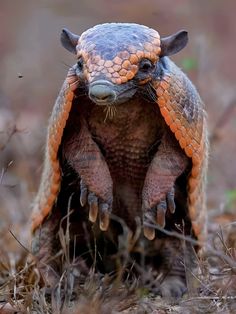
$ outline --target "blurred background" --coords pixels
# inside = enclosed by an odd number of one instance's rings
[[[74,56],[61,47],[59,38],[61,29],[65,27],[78,34],[98,23],[109,22],[136,22],[155,28],[163,37],[182,29],[188,30],[190,39],[187,47],[172,59],[187,73],[197,87],[205,103],[208,114],[211,149],[209,158],[208,191],[208,205],[211,221],[224,224],[233,219],[236,220],[236,160],[236,64],[235,60],[236,44],[236,25],[235,20],[236,2],[232,0],[174,0],[97,0],[66,0],[42,1],[30,0],[1,0],[0,21],[0,144],[0,237],[6,241],[12,237],[7,230],[11,230],[23,244],[27,245],[27,230],[30,213],[30,205],[34,197],[40,178],[48,118],[69,66],[75,63]],[[9,241],[9,248],[17,251],[19,244],[15,241]]]

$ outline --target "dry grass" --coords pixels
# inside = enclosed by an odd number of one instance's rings
[[[34,260],[30,253],[18,243],[20,250],[18,257],[9,252],[6,243],[2,243],[0,251],[0,313],[49,313],[76,314],[141,313],[205,313],[235,313],[236,307],[236,224],[232,223],[225,227],[211,233],[206,247],[200,258],[198,258],[197,269],[193,274],[187,270],[188,278],[188,293],[180,300],[166,300],[151,294],[136,280],[123,282],[111,275],[102,276],[95,273],[92,268],[83,283],[73,291],[75,279],[78,274],[78,262],[69,261],[67,254],[68,237],[66,233],[61,235],[63,251],[66,262],[65,270],[56,288],[51,291],[45,288]],[[125,233],[121,243],[128,243],[129,233]],[[12,235],[12,242],[16,240]],[[192,241],[187,238],[183,241]],[[173,237],[177,236],[173,232]]]

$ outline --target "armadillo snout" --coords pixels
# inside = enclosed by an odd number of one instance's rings
[[[102,81],[97,81],[90,85],[89,90],[89,96],[92,101],[99,105],[105,105],[113,103],[116,99],[116,93],[113,88],[113,87],[110,83],[100,80]]]

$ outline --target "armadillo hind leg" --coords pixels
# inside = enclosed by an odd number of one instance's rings
[[[60,279],[60,274],[59,276],[60,268],[60,257],[55,258],[56,254],[58,253],[59,241],[57,234],[58,234],[58,228],[61,217],[59,217],[58,213],[53,212],[43,223],[40,227],[36,229],[33,235],[32,242],[32,252],[36,260],[37,266],[44,281],[47,286],[52,288],[56,286]]]
[[[192,249],[189,244],[184,244],[182,240],[171,238],[166,238],[164,239],[155,239],[153,243],[154,245],[154,249],[158,252],[156,256],[152,256],[151,261],[151,267],[152,271],[146,272],[141,275],[142,281],[144,285],[147,289],[153,293],[161,296],[167,299],[175,298],[176,299],[180,298],[187,290],[187,275],[186,271],[188,270],[192,271],[194,265]]]
[[[193,249],[191,245],[181,240],[172,238],[164,239],[160,250],[163,262],[160,271],[164,279],[161,279],[161,283],[157,290],[157,293],[166,298],[180,298],[187,290],[187,272],[192,270],[194,266]]]

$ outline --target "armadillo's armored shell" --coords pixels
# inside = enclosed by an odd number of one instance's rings
[[[184,74],[168,59],[168,70],[162,79],[153,83],[156,89],[157,101],[161,113],[164,118],[166,123],[174,134],[180,145],[186,154],[192,161],[192,168],[188,180],[188,205],[189,215],[195,236],[201,241],[204,240],[206,232],[206,219],[205,196],[206,168],[207,170],[208,150],[207,132],[206,121],[206,115],[203,104],[195,88]]]
[[[188,180],[188,204],[189,216],[192,223],[194,234],[199,240],[203,240],[205,232],[206,221],[205,198],[205,178],[207,163],[207,151],[208,145],[207,140],[206,117],[202,102],[195,88],[181,70],[179,69],[168,59],[163,77],[157,77],[151,84],[155,88],[157,96],[157,102],[162,116],[187,156],[192,160],[192,168]],[[37,228],[51,211],[57,197],[60,187],[61,176],[58,155],[58,150],[61,143],[63,132],[71,107],[74,95],[73,91],[78,87],[79,83],[75,72],[76,68],[72,67],[62,88],[55,105],[49,123],[46,151],[43,174],[38,194],[35,200],[33,211],[33,229]],[[122,84],[133,78],[138,68],[138,50],[134,56],[132,51],[123,63],[133,69],[132,74],[126,71],[122,68],[118,74],[117,69],[113,69],[116,59],[114,58],[114,62],[96,59],[87,72],[87,80],[91,82],[102,70],[108,80],[111,79],[114,84]],[[148,35],[148,44],[143,47],[145,53],[142,53],[140,57],[151,58],[152,44],[156,53],[153,62],[158,62],[160,51],[160,43],[159,34],[153,30],[144,27],[145,34],[151,32],[151,42]],[[83,41],[83,37],[89,37],[91,31],[97,32],[97,27],[81,36],[82,53],[84,53],[84,60],[87,61],[87,68],[89,62],[87,54],[83,51],[87,46]],[[106,24],[99,26],[100,32],[105,26],[106,30],[112,26]],[[101,67],[99,62],[104,63],[105,68]],[[137,25],[133,25],[136,31]],[[115,28],[115,23],[111,25]],[[119,58],[119,62],[123,61]],[[115,66],[120,69],[120,66]]]
[[[69,72],[66,80],[63,85],[52,112],[51,117],[49,123],[46,146],[44,164],[43,172],[41,181],[38,193],[35,199],[33,206],[32,225],[32,229],[34,230],[42,223],[45,218],[51,211],[54,203],[56,199],[60,188],[61,178],[61,172],[58,157],[58,151],[61,141],[63,133],[71,108],[74,94],[69,85],[68,80],[70,77],[70,72]]]

